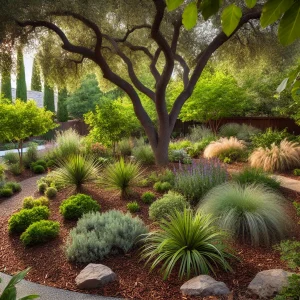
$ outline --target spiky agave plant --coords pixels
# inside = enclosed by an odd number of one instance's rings
[[[291,169],[300,166],[300,145],[297,143],[289,141],[285,139],[278,145],[272,144],[270,148],[264,148],[262,147],[258,148],[250,155],[249,160],[251,167],[261,168],[265,171],[282,171]]]
[[[56,182],[61,186],[70,188],[77,191],[77,192],[81,192],[84,185],[96,183],[99,178],[100,174],[101,167],[99,162],[93,158],[89,157],[79,154],[77,154],[60,161],[59,162],[59,166],[53,173],[55,177]]]
[[[115,191],[120,194],[123,199],[130,195],[133,187],[138,186],[139,182],[144,179],[143,172],[141,165],[137,162],[131,161],[125,162],[122,157],[120,160],[114,163],[109,165],[105,168],[103,173],[100,179],[100,183],[105,189]]]
[[[141,253],[141,258],[146,260],[146,264],[151,263],[151,271],[160,265],[163,278],[167,279],[176,265],[179,265],[179,272],[178,276],[182,278],[186,276],[188,278],[193,274],[206,274],[210,272],[214,272],[214,267],[219,266],[226,270],[231,270],[230,266],[227,259],[233,256],[223,243],[223,241],[226,236],[225,232],[221,230],[213,224],[216,221],[209,215],[205,215],[201,213],[194,214],[191,209],[186,209],[182,212],[176,211],[167,218],[162,220],[159,224],[160,228],[158,231],[151,232],[145,236],[143,240],[144,244]]]
[[[285,237],[288,231],[288,217],[283,207],[283,197],[273,190],[261,185],[250,185],[242,186],[235,182],[223,184],[212,189],[201,201],[198,210],[212,215],[217,218],[217,224],[222,228],[230,232],[234,237],[243,241],[249,242],[254,246],[269,246],[274,242],[278,241]]]

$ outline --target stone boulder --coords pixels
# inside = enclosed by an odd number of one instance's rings
[[[180,289],[183,295],[200,296],[204,297],[207,296],[212,296],[227,295],[231,292],[230,291],[224,282],[217,281],[211,277],[207,275],[201,275],[191,279],[183,284]]]
[[[89,264],[82,270],[76,278],[75,280],[78,287],[78,288],[83,289],[89,289],[98,288],[103,286],[116,280],[117,279],[117,275],[108,267],[104,265],[100,264]]]
[[[261,298],[268,298],[272,297],[278,293],[282,288],[288,284],[288,277],[293,274],[292,273],[285,271],[281,269],[273,269],[269,270],[266,270],[258,273],[255,277],[250,283],[248,287],[248,290],[254,294],[259,296]]]

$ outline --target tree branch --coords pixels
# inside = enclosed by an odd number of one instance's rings
[[[156,81],[156,83],[159,81],[161,76],[156,67],[157,62],[161,52],[161,48],[157,48],[156,52],[155,53],[152,61],[150,65],[150,70]]]
[[[183,70],[183,78],[184,88],[187,88],[189,81],[189,77],[190,69],[186,62],[183,58],[183,57],[178,54],[175,54],[175,60],[179,62]]]
[[[129,36],[130,34],[139,29],[143,29],[146,28],[151,29],[151,25],[145,24],[141,24],[143,25],[138,25],[134,26],[130,29],[128,29],[123,38],[112,38],[117,42],[125,42]]]
[[[126,46],[131,50],[134,51],[140,51],[144,52],[152,61],[154,59],[153,55],[151,53],[148,48],[147,48],[143,46],[136,46],[132,44],[129,42],[125,41],[124,44]]]

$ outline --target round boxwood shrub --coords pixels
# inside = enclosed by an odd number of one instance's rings
[[[153,187],[157,192],[162,193],[169,191],[172,187],[172,185],[168,182],[164,182],[158,181],[160,182],[156,182]]]
[[[16,182],[8,182],[5,184],[5,188],[10,188],[12,189],[14,193],[19,192],[23,189],[22,188],[20,184]]]
[[[41,220],[48,219],[50,213],[48,207],[44,206],[38,206],[31,209],[23,209],[18,212],[13,214],[10,218],[8,222],[9,228],[9,232],[14,233],[21,233],[23,232],[33,223]]]
[[[90,212],[95,212],[100,211],[100,206],[97,201],[93,200],[90,196],[83,194],[78,194],[70,197],[62,202],[59,209],[61,214],[63,215],[65,219],[76,220],[82,216],[84,214]]]
[[[155,220],[159,220],[167,217],[175,211],[181,211],[185,210],[183,209],[189,206],[184,196],[175,192],[170,191],[161,198],[152,203],[150,207],[149,208],[149,215],[150,219]]]
[[[41,174],[45,172],[45,168],[43,166],[39,165],[34,165],[32,169],[32,171],[36,174]]]
[[[149,191],[145,192],[141,197],[142,201],[147,204],[148,204],[152,203],[155,199],[155,194]]]
[[[127,210],[133,213],[137,212],[141,209],[140,208],[139,204],[135,201],[133,202],[129,202],[127,205]]]
[[[56,162],[55,161],[50,159],[51,160],[48,160],[46,164],[46,168],[50,168],[49,169],[53,168],[56,164]]]
[[[0,189],[0,197],[11,197],[13,194],[13,190],[11,188],[7,187],[4,187]]]
[[[57,189],[53,187],[48,187],[45,192],[45,195],[50,199],[52,199],[56,197],[57,193]]]
[[[60,226],[58,222],[46,220],[42,220],[32,224],[27,228],[25,232],[23,232],[20,238],[23,243],[27,246],[44,243],[57,237],[59,233]]]
[[[42,159],[38,160],[34,163],[37,165],[43,166],[44,169],[47,169],[47,164],[45,160],[40,160]]]
[[[49,186],[45,183],[43,182],[38,184],[38,189],[39,193],[44,194],[46,190],[48,187]]]
[[[30,209],[37,206],[49,206],[49,200],[45,197],[41,197],[37,199],[34,199],[35,198],[31,197],[32,196],[24,198],[23,203],[23,208]]]

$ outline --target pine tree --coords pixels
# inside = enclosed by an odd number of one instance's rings
[[[10,71],[4,71],[3,69],[2,73],[1,86],[1,94],[4,99],[8,99],[12,101],[11,83],[11,75]]]
[[[45,109],[50,111],[55,112],[54,92],[54,91],[53,87],[50,86],[46,83],[44,83],[44,107]]]
[[[25,73],[24,60],[22,51],[22,47],[18,49],[17,58],[17,74],[16,93],[16,98],[20,99],[25,102],[27,102],[27,91]]]
[[[67,97],[67,92],[66,88],[64,88],[60,90],[58,94],[57,114],[57,120],[60,122],[64,122],[68,121],[68,113],[66,101]]]
[[[42,91],[41,79],[40,72],[40,68],[38,64],[38,62],[36,58],[34,58],[32,71],[31,86],[31,90],[34,91]]]

